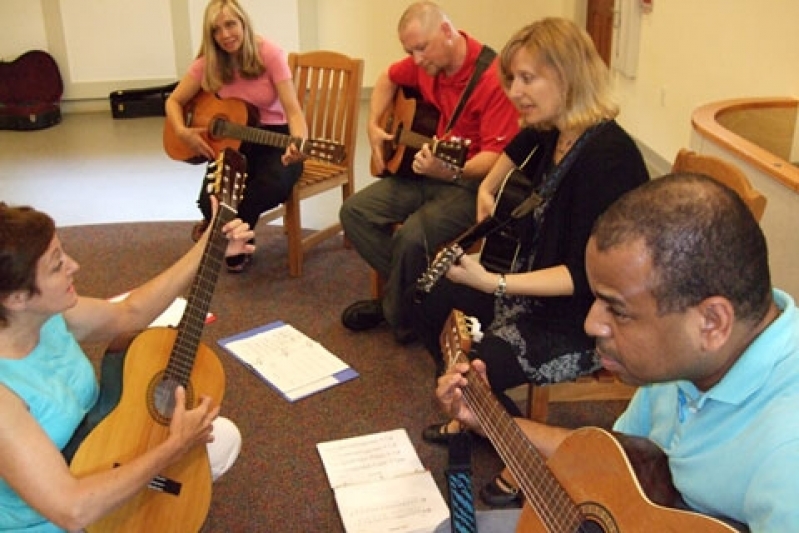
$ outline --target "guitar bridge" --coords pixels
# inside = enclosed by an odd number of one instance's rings
[[[162,492],[176,496],[179,496],[182,488],[182,483],[159,475],[155,477],[148,483],[147,488],[158,492]],[[119,463],[114,463],[114,469],[122,465]]]
[[[174,495],[179,496],[181,491],[182,485],[181,483],[162,476],[157,476],[152,479],[148,485],[149,489]]]

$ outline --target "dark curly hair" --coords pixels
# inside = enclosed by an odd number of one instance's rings
[[[592,234],[598,250],[604,251],[612,247],[639,240],[643,241],[649,253],[653,267],[652,291],[661,314],[680,312],[712,296],[722,296],[730,301],[739,320],[758,322],[763,318],[772,300],[767,248],[765,237],[758,223],[736,192],[710,177],[698,174],[683,173],[668,175],[651,181],[629,192],[619,199],[596,221]]]
[[[16,291],[27,291],[32,294],[38,294],[39,290],[36,283],[37,262],[47,249],[55,234],[55,223],[51,217],[30,207],[11,207],[0,201],[0,301]],[[8,319],[6,309],[0,304],[0,327],[6,327]]]

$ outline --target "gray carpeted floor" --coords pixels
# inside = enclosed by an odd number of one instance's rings
[[[237,422],[244,440],[241,456],[229,473],[214,486],[214,500],[205,530],[241,532],[343,532],[336,505],[315,446],[319,442],[405,427],[424,465],[432,472],[443,494],[447,494],[443,474],[447,450],[422,442],[420,434],[425,425],[441,420],[433,398],[434,362],[420,346],[398,347],[387,328],[356,334],[342,327],[339,313],[353,300],[369,297],[368,268],[355,252],[344,248],[341,238],[332,239],[307,255],[304,278],[288,278],[285,240],[280,227],[262,226],[257,231],[258,249],[250,269],[243,275],[221,274],[210,309],[218,319],[204,328],[204,341],[217,352],[226,370],[227,390],[221,413]],[[59,230],[67,251],[82,265],[77,284],[80,294],[108,297],[127,291],[169,265],[190,246],[190,222],[170,222],[77,226]],[[291,404],[216,346],[216,340],[280,319],[316,339],[360,373],[357,379]],[[609,402],[602,404],[566,404],[552,407],[550,421],[569,426],[588,424],[607,426],[622,406]],[[480,440],[473,453],[474,487],[480,487],[496,473],[501,464],[488,443]],[[90,349],[90,355],[97,361],[98,350]]]

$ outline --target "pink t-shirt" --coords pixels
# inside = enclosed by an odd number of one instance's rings
[[[243,79],[237,74],[233,81],[224,85],[217,93],[220,98],[238,98],[255,106],[259,110],[261,124],[285,124],[287,120],[285,112],[279,100],[275,84],[291,78],[292,74],[287,63],[285,51],[277,45],[259,36],[258,41],[258,50],[266,68],[265,72],[256,79]],[[205,57],[201,57],[193,61],[188,70],[188,74],[200,82],[205,72]]]

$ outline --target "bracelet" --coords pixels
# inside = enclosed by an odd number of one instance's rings
[[[450,181],[452,182],[450,183],[455,183],[459,182],[462,178],[462,169],[456,169],[454,174]]]
[[[495,288],[494,295],[496,297],[502,297],[506,294],[507,284],[506,278],[505,274],[500,274],[499,277],[496,289]]]

